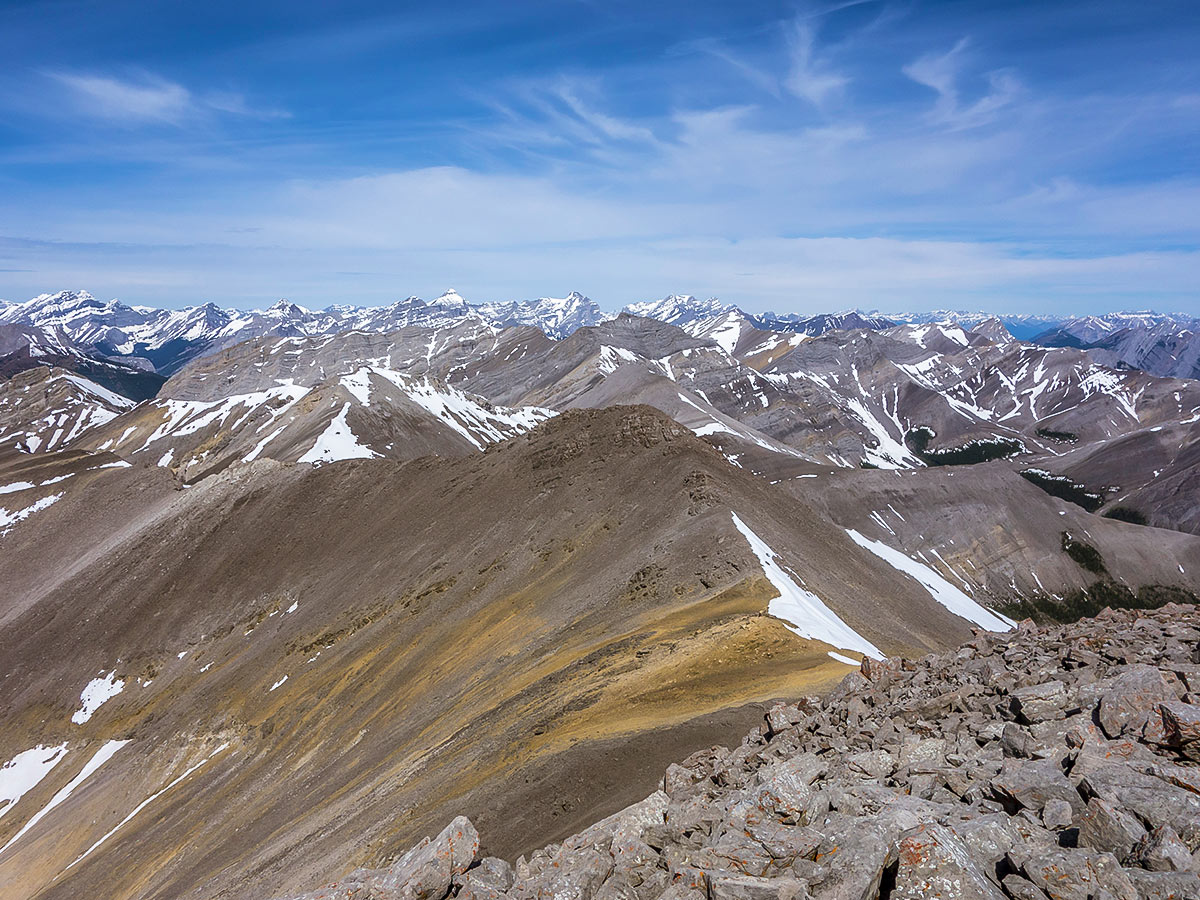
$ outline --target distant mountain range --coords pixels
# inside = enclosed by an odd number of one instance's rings
[[[470,303],[452,289],[429,301],[413,296],[386,306],[364,307],[337,305],[313,311],[282,299],[265,310],[230,310],[211,303],[177,310],[127,305],[116,300],[102,301],[83,290],[41,295],[23,303],[0,302],[0,326],[18,326],[25,331],[5,330],[0,347],[10,353],[36,328],[42,335],[33,342],[71,344],[77,351],[169,377],[192,360],[256,337],[312,337],[354,331],[385,333],[408,327],[440,328],[471,321],[495,328],[524,325],[538,328],[551,339],[562,340],[578,329],[615,318],[587,297],[575,291],[562,298],[545,297],[527,301]],[[655,319],[681,328],[695,336],[713,339],[729,353],[751,332],[785,332],[812,337],[836,330],[883,330],[896,325],[952,322],[970,330],[993,318],[1016,339],[1044,345],[1088,350],[1107,366],[1142,370],[1167,377],[1200,378],[1200,320],[1188,315],[1141,312],[1072,317],[1045,315],[993,315],[982,312],[941,310],[919,313],[881,313],[852,310],[806,316],[768,312],[755,314],[713,298],[701,299],[688,295],[671,295],[659,300],[628,305],[620,313]]]

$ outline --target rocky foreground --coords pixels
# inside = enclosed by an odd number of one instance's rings
[[[865,661],[828,696],[777,705],[736,750],[715,746],[669,768],[660,791],[582,832],[515,862],[478,857],[479,837],[462,816],[383,870],[359,870],[301,900],[532,900],[749,900],[963,898],[1030,900],[1160,900],[1200,897],[1200,612],[1190,606],[1169,605],[1154,611],[1111,611],[1070,625],[1040,628],[1029,622],[1006,634],[981,633],[957,652],[916,660]]]

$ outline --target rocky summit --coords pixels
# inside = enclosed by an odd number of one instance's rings
[[[542,900],[850,900],[938,898],[972,900],[1188,900],[1200,895],[1200,616],[1193,605],[1169,604],[1153,611],[1111,611],[1068,625],[1040,627],[1027,620],[1011,633],[979,633],[957,651],[914,659],[865,660],[827,695],[774,705],[735,750],[716,745],[667,768],[659,791],[581,831],[511,863],[480,854],[479,837],[469,820],[460,816],[382,869],[358,869],[343,879],[291,900]]]

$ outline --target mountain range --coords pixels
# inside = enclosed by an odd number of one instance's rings
[[[414,296],[383,307],[332,306],[314,312],[282,299],[266,310],[225,310],[212,303],[175,310],[128,306],[118,301],[100,301],[84,290],[41,295],[23,303],[0,302],[0,328],[8,324],[41,330],[48,340],[67,340],[102,357],[169,376],[191,360],[249,338],[329,335],[354,330],[382,333],[410,326],[440,327],[471,318],[499,328],[530,324],[557,340],[580,328],[615,318],[578,291],[561,298],[471,304],[452,289],[428,302]],[[1094,351],[1099,361],[1115,367],[1135,368],[1163,376],[1200,378],[1200,320],[1192,316],[1143,312],[1067,317],[1047,315],[1005,315],[943,310],[916,314],[849,311],[806,316],[771,313],[753,314],[713,298],[704,301],[689,295],[671,295],[661,300],[630,304],[620,312],[666,322],[726,344],[748,328],[813,336],[833,330],[886,329],[898,324],[955,323],[971,329],[995,317],[1013,337],[1049,346],[1068,346]],[[19,340],[19,333],[9,329],[0,349]]]
[[[265,311],[153,310],[63,293],[0,309],[0,709],[0,895],[17,898],[276,897],[343,876],[357,865],[379,870],[460,813],[471,817],[487,853],[515,859],[649,795],[669,762],[745,734],[777,699],[828,691],[865,661],[948,651],[982,631],[1009,632],[1019,619],[1071,620],[1111,605],[1136,609],[1197,601],[1200,577],[1200,382],[1107,359],[1086,329],[1071,344],[1022,340],[998,317],[754,316],[716,302],[676,296],[607,316],[584,296],[473,306],[451,291],[432,301],[312,312],[282,302]],[[1114,317],[1109,337],[1136,327]]]

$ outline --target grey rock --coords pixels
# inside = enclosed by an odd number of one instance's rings
[[[406,853],[384,872],[367,877],[364,882],[369,892],[380,900],[439,900],[448,894],[454,877],[465,872],[474,860],[479,848],[479,835],[468,819],[460,815],[432,840],[427,839]]]
[[[891,894],[892,900],[922,900],[927,897],[949,900],[1003,900],[1004,896],[987,878],[982,868],[976,863],[964,842],[950,830],[935,823],[928,823],[900,841],[895,885]]]
[[[847,822],[840,828],[831,832],[822,846],[815,861],[823,867],[824,876],[820,883],[811,883],[810,888],[814,900],[869,900],[877,895],[885,868],[896,861],[896,843],[875,823],[855,826]]]
[[[706,900],[707,896],[704,890],[693,887],[683,882],[676,882],[667,887],[659,896],[657,900]]]
[[[1146,665],[1134,665],[1128,667],[1121,673],[1098,684],[1099,698],[1098,720],[1106,735],[1111,738],[1118,737],[1127,730],[1140,731],[1151,714],[1157,712],[1158,703],[1177,699],[1157,668]]]
[[[564,841],[563,848],[574,849],[589,846],[608,849],[612,844],[638,840],[649,827],[664,823],[670,799],[666,793],[660,790],[641,801],[617,812]]]
[[[551,897],[561,900],[592,900],[601,885],[612,871],[613,863],[611,857],[590,847],[578,849],[563,849],[556,856],[552,865],[537,873],[517,878],[507,895],[515,900],[536,900]]]
[[[1079,819],[1079,830],[1077,839],[1080,846],[1114,854],[1119,861],[1128,860],[1134,847],[1146,834],[1145,830],[1134,816],[1100,798],[1094,797],[1089,800],[1086,808]]]
[[[1039,684],[1017,689],[1011,693],[1017,711],[1026,722],[1034,723],[1065,718],[1065,710],[1069,701],[1066,686],[1061,680],[1050,680]]]
[[[1165,741],[1169,746],[1180,748],[1189,759],[1200,762],[1200,706],[1179,701],[1171,701],[1158,705]]]
[[[893,756],[885,750],[880,749],[851,754],[845,758],[845,763],[851,770],[872,778],[883,778],[892,774],[896,768],[896,762]]]
[[[726,872],[710,873],[710,897],[714,900],[806,900],[809,896],[807,883],[791,875],[774,878],[757,877]]]
[[[1081,780],[1080,787],[1086,794],[1098,796],[1128,811],[1152,828],[1164,825],[1171,825],[1192,851],[1200,844],[1200,795],[1175,786],[1165,780],[1136,771],[1131,767],[1110,764],[1090,772]]]
[[[775,814],[781,821],[797,824],[805,824],[804,811],[813,792],[811,784],[828,771],[828,764],[822,759],[812,754],[804,754],[775,764],[760,775],[761,783],[755,795],[755,804],[764,811]]]
[[[1073,823],[1073,812],[1071,804],[1063,799],[1054,798],[1047,801],[1042,811],[1042,819],[1046,828],[1053,830],[1065,829]]]
[[[1193,871],[1195,865],[1191,853],[1171,826],[1159,826],[1148,833],[1133,849],[1131,859],[1143,868],[1152,871]]]
[[[1036,743],[1026,730],[1011,722],[1004,725],[1000,740],[1002,750],[1006,757],[1027,758],[1033,755]]]
[[[1112,854],[1065,848],[1053,848],[1036,851],[1023,859],[1014,859],[1010,853],[1010,863],[1023,871],[1026,877],[1045,892],[1053,900],[1091,900],[1101,889],[1109,891],[1116,900],[1138,900],[1138,893]]]
[[[466,871],[453,877],[452,882],[457,889],[456,897],[471,900],[499,900],[512,885],[514,880],[514,874],[512,866],[504,860],[494,857],[486,857]]]
[[[901,747],[900,756],[898,763],[901,768],[907,768],[911,774],[933,774],[945,767],[946,745],[945,739],[939,738],[930,738],[922,740],[907,742]]]
[[[1200,900],[1200,879],[1194,873],[1176,872],[1153,872],[1137,869],[1127,869],[1125,874],[1135,887],[1141,900]]]
[[[806,720],[811,713],[820,709],[820,702],[814,698],[804,698],[794,703],[782,703],[774,705],[767,713],[765,718],[768,728],[768,737],[778,734]]]
[[[1009,874],[1001,881],[1005,892],[1014,900],[1047,900],[1047,894],[1030,881],[1020,876]]]
[[[1052,759],[1038,760],[1022,760],[1010,759],[1005,761],[1000,773],[991,781],[992,788],[1000,797],[1028,809],[1039,811],[1051,800],[1063,800],[1074,810],[1083,808],[1083,802],[1076,788],[1066,777],[1057,761]]]
[[[976,861],[990,871],[994,871],[997,863],[1004,859],[1008,853],[1016,847],[1024,847],[1026,842],[1007,814],[1000,812],[976,816],[953,824],[954,831],[963,841]]]

